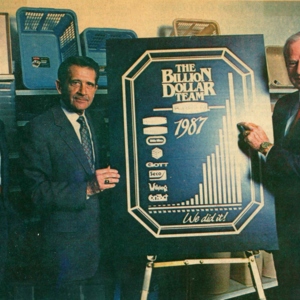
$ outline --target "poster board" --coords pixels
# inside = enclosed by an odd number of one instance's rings
[[[242,251],[256,249],[277,249],[274,203],[274,198],[265,185],[263,173],[264,160],[261,155],[249,150],[239,139],[240,133],[236,123],[247,120],[261,125],[271,138],[272,132],[270,101],[267,84],[265,48],[262,35],[157,38],[107,41],[107,57],[111,166],[119,170],[122,179],[113,191],[112,206],[118,246],[123,254],[134,255],[163,254],[177,257],[198,255],[203,252]]]

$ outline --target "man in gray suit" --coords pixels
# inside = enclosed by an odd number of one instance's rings
[[[22,170],[24,174],[23,189],[30,196],[40,215],[42,247],[40,251],[41,255],[41,274],[42,294],[39,299],[80,299],[84,293],[86,299],[90,299],[85,292],[87,288],[86,282],[98,276],[102,285],[104,277],[108,278],[109,274],[104,275],[103,264],[103,250],[106,242],[101,238],[104,226],[101,222],[107,213],[106,209],[109,204],[106,190],[112,188],[118,183],[120,175],[117,170],[110,168],[105,150],[101,141],[105,138],[102,133],[104,124],[99,120],[93,121],[91,115],[85,110],[92,104],[97,88],[97,83],[99,75],[99,68],[97,63],[88,57],[70,57],[61,64],[58,71],[57,89],[61,96],[60,103],[32,120],[26,127],[21,149]]]
[[[284,48],[284,56],[289,77],[291,82],[298,91],[287,95],[278,100],[275,106],[273,116],[274,146],[270,141],[263,129],[256,124],[245,122],[239,123],[245,128],[244,139],[251,147],[266,156],[266,172],[268,185],[273,191],[275,195],[276,214],[279,243],[279,251],[274,252],[274,259],[277,273],[279,288],[275,289],[275,293],[267,297],[269,299],[284,299],[289,300],[296,299],[300,299],[300,257],[299,253],[300,245],[300,150],[300,123],[298,120],[300,116],[299,94],[300,86],[300,31],[287,39]]]

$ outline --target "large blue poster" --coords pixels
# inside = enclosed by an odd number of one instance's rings
[[[201,252],[236,251],[259,249],[277,249],[277,244],[273,197],[267,188],[263,172],[264,159],[260,154],[252,152],[241,141],[237,122],[250,121],[262,125],[272,137],[271,110],[267,84],[264,44],[262,35],[239,36],[181,37],[107,41],[109,112],[111,142],[110,151],[112,167],[121,172],[121,183],[113,190],[113,201],[114,225],[118,234],[119,246],[127,253],[152,254],[167,253],[189,255],[196,255]]]

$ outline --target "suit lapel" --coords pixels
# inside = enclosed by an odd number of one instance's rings
[[[91,173],[91,169],[89,165],[88,161],[84,152],[81,144],[76,134],[72,125],[67,118],[60,106],[56,106],[52,108],[53,117],[54,119],[55,125],[59,127],[59,132],[61,137],[69,147],[72,152],[74,153],[78,160],[80,162],[87,173]]]
[[[299,100],[299,92],[295,92],[297,93],[290,94],[288,99],[283,106],[281,106],[276,115],[273,119],[274,133],[275,141],[277,141],[281,139],[285,136],[285,132],[288,120],[295,113],[295,109],[297,109],[297,104]]]
[[[296,150],[297,154],[300,144],[300,124],[299,120],[294,126],[295,127],[290,128],[288,133],[284,136],[284,134],[286,127],[287,123],[291,117],[295,115],[297,112],[299,108],[299,92],[297,92],[292,94],[287,98],[289,100],[285,102],[285,105],[287,106],[281,107],[280,112],[279,118],[277,118],[277,119],[282,118],[282,120],[280,123],[278,119],[278,124],[276,126],[276,120],[274,124],[277,128],[279,136],[279,139],[283,137],[282,144],[283,144],[285,149],[291,149],[294,153]]]
[[[290,149],[294,152],[299,153],[298,151],[300,144],[300,121],[298,121],[295,125],[293,129],[292,128],[292,132],[287,134],[285,141],[286,148]]]

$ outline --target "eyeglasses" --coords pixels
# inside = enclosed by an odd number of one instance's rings
[[[82,81],[78,80],[71,80],[69,83],[69,85],[75,88],[81,88],[83,84]],[[86,85],[85,85],[87,89],[91,90],[96,88],[96,84],[95,84],[91,82],[86,82]]]

